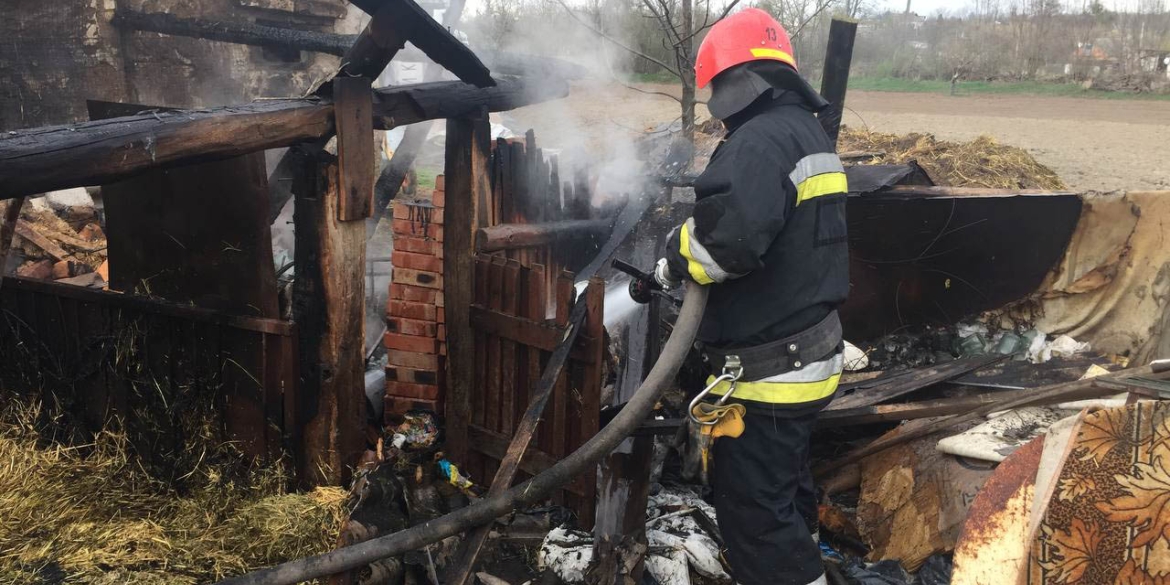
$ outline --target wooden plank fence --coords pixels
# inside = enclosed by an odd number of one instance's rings
[[[177,479],[197,466],[205,441],[233,442],[245,456],[271,462],[300,452],[297,394],[296,325],[275,319],[230,316],[220,312],[137,296],[19,278],[6,278],[0,294],[0,383],[6,391],[41,397],[48,415],[59,415],[75,429],[93,433],[116,420],[146,465],[160,477]]]
[[[475,343],[474,377],[476,384],[468,430],[468,470],[476,479],[493,477],[552,350],[563,336],[575,293],[573,274],[564,271],[556,276],[551,295],[547,289],[546,269],[541,265],[524,266],[519,260],[481,254],[475,261],[473,303],[469,310]],[[521,471],[530,475],[541,472],[597,434],[600,426],[600,401],[604,339],[603,317],[604,281],[593,278],[579,301],[587,303],[586,324],[550,399],[535,440],[521,462]],[[555,499],[575,511],[582,526],[592,526],[596,488],[595,473],[580,476]],[[554,318],[548,319],[546,299],[551,299]]]

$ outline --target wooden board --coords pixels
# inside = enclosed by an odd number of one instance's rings
[[[1007,357],[995,355],[958,360],[929,367],[890,374],[862,382],[844,385],[839,389],[838,394],[826,410],[836,410],[874,405],[905,395],[917,390],[958,377],[998,361],[1003,361]]]
[[[150,171],[128,180],[103,186],[111,290],[138,292],[174,301],[248,316],[274,318],[278,316],[278,299],[268,214],[268,185],[263,151],[224,160]],[[89,102],[91,117],[99,119],[149,109],[142,105]]]
[[[862,481],[857,517],[858,526],[867,543],[872,547],[871,560],[898,558],[908,570],[914,572],[930,555],[952,550],[958,537],[968,507],[984,482],[992,473],[990,466],[982,468],[963,465],[956,458],[939,453],[934,447],[940,435],[934,434],[897,446],[863,459],[860,464]],[[929,421],[913,421],[889,433],[897,434]]]
[[[369,79],[360,77],[339,77],[333,81],[334,112],[340,173],[340,186],[341,196],[338,208],[339,220],[350,221],[371,217],[373,210],[373,191],[376,168],[372,111],[372,96]]]
[[[480,225],[480,217],[490,195],[490,181],[488,175],[490,128],[486,115],[481,117],[450,119],[447,124],[445,159],[445,180],[446,198],[443,248],[444,268],[443,292],[447,310],[446,321],[448,352],[445,412],[448,431],[448,449],[455,460],[462,460],[468,455],[467,428],[471,423],[474,411],[478,421],[484,404],[472,404],[476,397],[475,366],[481,362],[479,339],[473,338],[468,309],[472,303],[477,281],[473,279],[474,265],[472,251],[472,235]],[[482,474],[476,479],[483,482],[483,469],[474,469]]]

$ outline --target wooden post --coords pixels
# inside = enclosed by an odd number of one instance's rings
[[[369,79],[360,77],[339,77],[334,80],[335,122],[340,173],[341,198],[338,211],[340,220],[347,221],[369,218],[372,214],[375,165],[375,150],[373,138],[372,102],[371,83]]]
[[[363,221],[340,221],[338,214],[341,196],[337,159],[321,151],[310,152],[298,147],[292,154],[303,159],[292,187],[296,199],[294,217],[296,239],[293,311],[299,330],[300,399],[303,429],[302,482],[309,484],[343,483],[365,447],[366,399],[364,392],[364,304],[365,230]]]
[[[445,165],[446,192],[444,254],[444,293],[448,350],[445,407],[447,435],[447,451],[455,461],[464,461],[467,456],[468,425],[471,419],[471,399],[474,388],[473,369],[475,348],[469,313],[473,292],[473,258],[472,248],[474,232],[482,225],[490,195],[489,155],[490,149],[490,127],[485,111],[475,117],[450,118],[447,123]]]
[[[834,18],[831,23],[823,74],[821,94],[831,105],[819,114],[819,121],[831,140],[836,144],[841,123],[857,25],[855,21],[841,20]]]
[[[4,216],[0,225],[0,283],[2,283],[5,273],[8,258],[8,254],[14,237],[21,210],[25,201],[25,197],[19,197],[9,201],[5,210]]]
[[[636,585],[642,582],[645,554],[648,549],[646,534],[646,509],[650,488],[649,477],[653,454],[654,439],[650,436],[638,436],[628,439],[599,465],[601,474],[594,534],[594,558],[599,560],[588,582],[598,585]]]

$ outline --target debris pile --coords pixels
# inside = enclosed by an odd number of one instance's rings
[[[102,286],[109,275],[106,260],[106,237],[100,225],[97,208],[85,189],[71,189],[51,193],[41,198],[25,201],[15,227],[15,236],[9,266],[18,276],[42,280],[53,280],[87,286]]]
[[[655,582],[665,584],[726,583],[732,580],[723,561],[714,508],[687,486],[679,486],[671,489],[665,489],[649,498],[647,510],[646,537],[648,547],[645,558],[645,569]],[[590,583],[591,572],[594,568],[594,538],[588,533],[562,526],[549,531],[539,550],[538,568],[553,573],[567,585]]]
[[[913,160],[924,168],[937,184],[956,187],[969,187],[1060,190],[1066,187],[1053,170],[1038,162],[1024,149],[1001,144],[989,136],[981,136],[970,142],[954,142],[938,140],[933,135],[915,133],[897,135],[847,127],[843,127],[839,137],[838,149],[843,158],[865,164],[905,164]]]
[[[281,562],[331,550],[335,546],[347,496],[341,488],[321,487],[307,493],[286,493],[287,477],[279,467],[255,468],[206,463],[192,470],[184,491],[145,472],[123,434],[106,430],[86,444],[62,444],[38,433],[39,408],[9,401],[0,416],[0,536],[0,582],[139,583],[188,584],[203,583]],[[208,451],[207,461],[217,458]]]

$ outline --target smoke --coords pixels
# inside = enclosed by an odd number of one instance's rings
[[[619,203],[632,195],[640,195],[646,187],[645,148],[638,143],[642,128],[625,127],[613,119],[622,113],[617,94],[631,92],[614,83],[630,69],[632,56],[614,48],[569,16],[558,3],[547,1],[525,6],[522,2],[488,2],[485,9],[467,23],[466,31],[471,39],[472,47],[563,60],[584,68],[589,76],[574,81],[568,98],[521,108],[498,116],[500,121],[519,136],[529,129],[534,130],[538,144],[547,155],[557,155],[562,182],[570,180],[577,169],[587,168],[594,207],[606,207]],[[599,15],[600,27],[608,31],[611,26],[620,34],[620,24],[608,23]],[[604,14],[598,6],[596,14]]]

